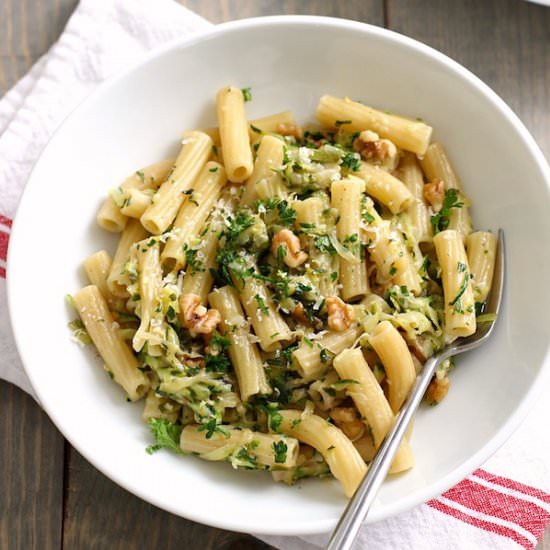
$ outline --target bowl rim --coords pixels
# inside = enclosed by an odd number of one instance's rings
[[[18,206],[11,233],[7,262],[7,287],[8,309],[15,343],[26,373],[41,406],[65,438],[98,470],[127,491],[160,508],[181,517],[218,528],[259,534],[291,536],[324,533],[334,528],[338,519],[310,519],[295,527],[276,526],[265,520],[249,525],[244,519],[238,522],[204,516],[190,508],[183,514],[178,506],[169,502],[163,502],[121,479],[116,472],[108,469],[79,444],[73,442],[70,434],[65,432],[62,417],[56,414],[47,397],[33,378],[32,370],[26,367],[26,350],[21,342],[18,327],[13,323],[16,298],[13,251],[24,229],[20,229],[20,205],[25,202],[35,184],[34,175],[50,144],[63,129],[67,121],[90,102],[96,101],[112,87],[138,69],[174,50],[186,48],[220,35],[263,26],[288,26],[301,25],[352,30],[405,46],[438,62],[478,91],[489,100],[516,130],[544,177],[546,187],[550,191],[550,167],[538,144],[519,118],[500,96],[468,69],[441,52],[417,40],[388,29],[370,24],[342,18],[308,15],[277,15],[242,19],[214,25],[210,29],[199,31],[186,38],[176,39],[149,52],[141,59],[124,70],[106,79],[65,116],[46,143],[30,174]],[[428,487],[379,510],[375,506],[366,521],[372,523],[396,516],[439,495],[469,475],[498,450],[520,425],[544,387],[544,381],[550,382],[550,342],[543,360],[530,388],[519,402],[507,420],[498,430],[474,455]]]

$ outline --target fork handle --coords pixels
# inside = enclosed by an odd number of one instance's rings
[[[389,469],[398,448],[405,434],[409,424],[420,403],[423,396],[439,363],[446,357],[442,355],[436,355],[427,360],[410,393],[405,403],[397,415],[393,426],[384,439],[375,456],[364,478],[347,506],[336,527],[325,550],[350,550],[364,520]]]

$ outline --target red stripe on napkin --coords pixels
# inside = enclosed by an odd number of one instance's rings
[[[11,219],[4,216],[0,214],[0,224],[2,224],[10,228],[12,227],[12,223],[13,223]]]
[[[474,472],[475,476],[497,485],[537,498],[542,501],[550,504],[550,494],[531,486],[506,478],[496,475],[481,469],[479,469]]]
[[[541,537],[550,520],[550,513],[538,505],[523,498],[503,493],[496,489],[490,488],[480,484],[471,479],[466,479],[442,495],[444,497],[477,512],[513,523],[528,531],[537,539]]]
[[[6,261],[7,256],[8,245],[9,239],[9,234],[0,231],[0,260]]]
[[[437,500],[430,500],[428,505],[437,510],[454,518],[476,527],[495,534],[510,538],[518,544],[523,547],[530,550],[533,548],[532,542],[517,532],[513,529],[493,523],[489,521],[483,520],[451,507]]]
[[[6,276],[6,272],[5,268],[4,268],[0,266],[0,278],[4,278],[5,280]]]

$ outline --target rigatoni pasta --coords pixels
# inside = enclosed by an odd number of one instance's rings
[[[165,180],[173,166],[175,160],[169,159],[170,160],[161,161],[140,169],[130,176],[118,187],[111,191],[111,195],[105,201],[99,211],[97,217],[98,224],[104,229],[114,232],[119,232],[123,230],[126,225],[129,214],[123,211],[125,207],[129,207],[131,202],[131,195],[133,191],[141,191],[156,188]]]
[[[85,328],[93,343],[105,363],[105,368],[110,374],[115,382],[121,385],[131,400],[136,400],[142,397],[149,387],[149,381],[143,372],[139,370],[139,363],[127,344],[120,335],[118,326],[111,314],[105,300],[96,286],[90,285],[82,289],[73,296],[74,303]]]
[[[181,207],[174,221],[168,238],[162,252],[161,260],[170,272],[175,268],[185,268],[190,251],[194,249],[192,245],[193,241],[200,240],[200,233],[227,180],[225,170],[222,165],[213,161],[207,162],[198,175],[192,192]]]
[[[291,484],[308,477],[334,476],[349,497],[354,493],[407,396],[424,361],[455,338],[471,334],[490,291],[496,253],[496,237],[487,231],[472,231],[467,199],[441,145],[430,143],[432,128],[424,122],[380,111],[348,99],[322,96],[316,113],[321,126],[300,127],[290,110],[249,121],[245,104],[252,99],[251,89],[226,86],[219,91],[216,100],[219,129],[184,131],[178,158],[141,169],[112,191],[98,213],[98,223],[107,230],[121,232],[113,259],[105,249],[92,253],[83,263],[90,285],[76,292],[73,302],[80,318],[70,323],[75,339],[95,345],[109,373],[132,401],[144,397],[143,415],[156,439],[147,452],[166,447],[179,454],[193,454],[205,460],[229,462],[234,468],[270,470],[274,479]],[[402,442],[389,473],[404,472],[414,464],[409,437]],[[430,403],[438,403],[449,386],[448,366],[437,374],[437,392],[427,392]]]
[[[468,336],[474,333],[476,329],[476,321],[474,297],[472,286],[472,279],[465,248],[461,235],[457,230],[451,229],[438,233],[434,238],[434,243],[441,270],[441,275],[445,304],[445,332],[448,337]]]
[[[221,145],[222,146],[224,163],[230,181],[239,183],[243,182],[252,174],[253,166],[252,152],[250,146],[248,132],[248,124],[245,114],[243,93],[238,88],[230,87],[220,89],[216,97],[216,103]]]
[[[152,204],[148,207],[140,218],[142,224],[150,233],[157,234],[163,233],[172,223],[180,207],[192,192],[192,184],[202,168],[210,156],[213,143],[209,135],[196,131],[184,132],[182,143],[182,148],[176,160],[172,171],[153,197]]]

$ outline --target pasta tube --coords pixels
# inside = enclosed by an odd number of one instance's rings
[[[83,263],[83,266],[87,275],[89,282],[93,285],[97,286],[102,295],[108,303],[111,310],[117,311],[125,309],[123,300],[114,296],[110,291],[107,285],[107,278],[111,269],[112,261],[109,255],[105,250],[101,250],[88,257]]]
[[[111,374],[115,382],[122,386],[129,398],[133,401],[140,399],[145,393],[149,386],[149,380],[139,369],[139,363],[126,343],[118,333],[118,326],[114,321],[105,300],[96,286],[90,285],[78,291],[73,297],[75,306],[90,337],[103,360],[106,368]]]
[[[438,143],[433,143],[428,148],[425,155],[420,161],[423,170],[429,180],[432,181],[442,180],[446,191],[453,189],[458,192],[458,196],[463,205],[459,208],[451,208],[448,229],[454,229],[460,232],[464,239],[472,230],[472,225],[468,207],[469,202],[462,190],[462,186],[458,177],[454,171],[442,145]]]
[[[130,249],[136,243],[146,238],[148,234],[138,220],[132,219],[128,221],[119,241],[107,280],[107,286],[111,293],[115,296],[123,298],[129,296],[126,287],[130,282],[128,273],[125,271],[127,263],[130,257]]]
[[[368,246],[367,250],[371,259],[376,265],[379,282],[383,284],[390,282],[405,287],[411,292],[418,295],[421,291],[421,279],[413,259],[403,239],[401,232],[394,228],[389,220],[383,220],[377,213],[369,199],[365,203],[365,210],[371,222],[363,228],[367,238]]]
[[[233,282],[240,292],[240,299],[245,311],[251,322],[255,333],[259,340],[259,344],[262,350],[270,352],[280,348],[281,343],[292,341],[292,332],[285,321],[282,317],[273,301],[270,291],[263,282],[249,276],[243,283],[233,277]]]
[[[467,255],[470,268],[473,288],[474,298],[476,302],[482,303],[486,300],[491,288],[495,265],[497,245],[497,236],[491,233],[478,231],[469,234],[466,240]]]
[[[181,150],[176,160],[173,172],[161,186],[153,197],[152,203],[145,211],[141,218],[141,223],[151,234],[159,234],[164,232],[174,220],[178,211],[192,188],[192,184],[210,156],[213,142],[209,136],[201,132],[195,131],[184,132]]]
[[[255,343],[252,343],[248,324],[243,313],[236,290],[228,285],[210,293],[209,298],[210,305],[221,313],[222,321],[222,331],[230,342],[228,352],[238,380],[241,398],[244,402],[253,395],[270,393],[271,389],[267,381],[259,351]]]
[[[192,194],[179,210],[168,239],[161,255],[162,264],[169,272],[175,268],[184,269],[187,263],[187,252],[191,247],[191,243],[199,237],[199,233],[203,226],[227,181],[225,170],[222,165],[211,160],[203,168],[197,178]]]
[[[305,231],[305,228],[312,228],[312,234],[306,233],[305,240],[307,246],[309,259],[306,269],[307,277],[315,283],[323,297],[338,296],[338,282],[339,260],[338,255],[320,249],[316,244],[316,237],[326,235],[326,225],[324,221],[324,213],[328,207],[328,200],[324,200],[317,195],[306,199],[293,201],[292,207],[296,212],[296,227]]]
[[[153,238],[148,242],[143,242],[137,245],[140,299],[139,314],[141,320],[140,325],[133,339],[133,346],[136,351],[140,351],[146,342],[148,343],[148,353],[155,356],[157,349],[165,342],[165,331],[160,293],[162,285],[162,271],[159,258],[159,243]]]
[[[414,237],[418,243],[427,242],[431,242],[433,237],[429,211],[423,195],[424,183],[423,175],[415,155],[405,152],[399,164],[397,177],[403,182],[414,198],[413,202],[409,206],[406,210],[411,222]]]
[[[375,199],[386,206],[394,215],[410,207],[414,203],[414,198],[412,194],[402,182],[381,168],[364,162],[361,162],[357,175],[364,180],[367,193]]]
[[[152,204],[152,193],[137,189],[128,189],[122,195],[123,201],[120,210],[121,213],[128,217],[140,219],[144,212]]]
[[[348,347],[352,346],[363,331],[359,326],[354,325],[345,331],[339,332],[328,332],[321,337],[314,340],[304,339],[296,350],[292,354],[297,369],[300,375],[306,380],[313,380],[319,378],[330,366],[329,359],[341,352]]]
[[[208,296],[212,287],[214,279],[211,270],[215,270],[216,262],[216,255],[218,247],[218,235],[215,228],[209,227],[207,233],[203,236],[204,240],[202,245],[197,252],[197,258],[200,268],[195,267],[187,270],[183,279],[182,294],[194,294],[199,296],[203,305],[207,304]]]
[[[221,89],[216,96],[216,103],[218,120],[224,163],[229,180],[236,183],[242,183],[251,176],[253,169],[253,162],[248,133],[248,124],[244,108],[243,94],[240,89],[230,86]]]
[[[288,194],[287,190],[278,171],[282,168],[284,153],[284,143],[281,139],[271,136],[265,136],[261,139],[254,164],[254,168],[251,176],[246,183],[246,188],[243,200],[247,204],[252,204],[257,198],[264,199],[274,197],[285,198]]]
[[[392,426],[395,418],[392,410],[375,376],[365,360],[361,349],[349,349],[340,353],[334,360],[333,365],[340,378],[350,382],[346,387],[346,394],[351,397],[364,422],[369,426],[375,448],[379,447]],[[396,473],[409,469],[413,466],[412,452],[408,443],[405,438],[398,449],[389,472]]]
[[[168,175],[173,166],[174,160],[170,159],[152,164],[137,171],[126,179],[115,191],[119,194],[129,191],[133,189],[140,190],[157,187]],[[123,213],[111,195],[105,201],[99,211],[97,217],[97,222],[102,228],[112,232],[119,232],[123,230],[127,222],[127,214]]]
[[[273,470],[292,468],[296,466],[299,450],[299,444],[297,439],[276,434],[267,434],[223,425],[209,438],[205,438],[205,431],[196,425],[188,425],[182,431],[180,438],[180,448],[185,452],[197,454],[203,459],[212,461],[227,460],[237,466],[241,465],[248,468],[257,468]]]
[[[356,301],[364,297],[369,291],[366,262],[363,257],[362,242],[360,236],[361,201],[364,184],[359,178],[349,177],[335,182],[331,186],[331,205],[338,211],[339,217],[337,225],[337,236],[340,241],[351,253],[356,260],[352,261],[342,258],[340,261],[339,280],[342,286],[342,298],[346,301]]]
[[[411,355],[408,349],[406,342],[394,326],[388,321],[382,321],[375,328],[369,338],[369,342],[372,347],[379,357],[384,367],[388,380],[389,393],[388,398],[389,403],[394,413],[398,412],[410,391],[416,377],[416,373]]]
[[[322,417],[312,414],[307,414],[300,411],[284,410],[279,413],[283,418],[280,428],[283,433],[311,446],[320,452],[330,468],[332,475],[342,484],[346,497],[352,497],[367,471],[367,466],[352,443],[340,429],[329,423]]]
[[[470,270],[461,234],[457,230],[449,229],[441,232],[434,236],[434,244],[441,271],[441,278],[443,286],[445,305],[445,334],[450,338],[469,336],[475,332],[476,326],[474,295],[472,287]]]
[[[340,127],[350,132],[359,132],[365,130],[371,130],[377,133],[380,137],[389,139],[394,142],[397,147],[421,155],[425,153],[431,138],[432,128],[423,122],[415,121],[377,110],[346,98],[342,99],[326,95],[321,97],[317,109],[316,116],[322,125],[330,127]]]

